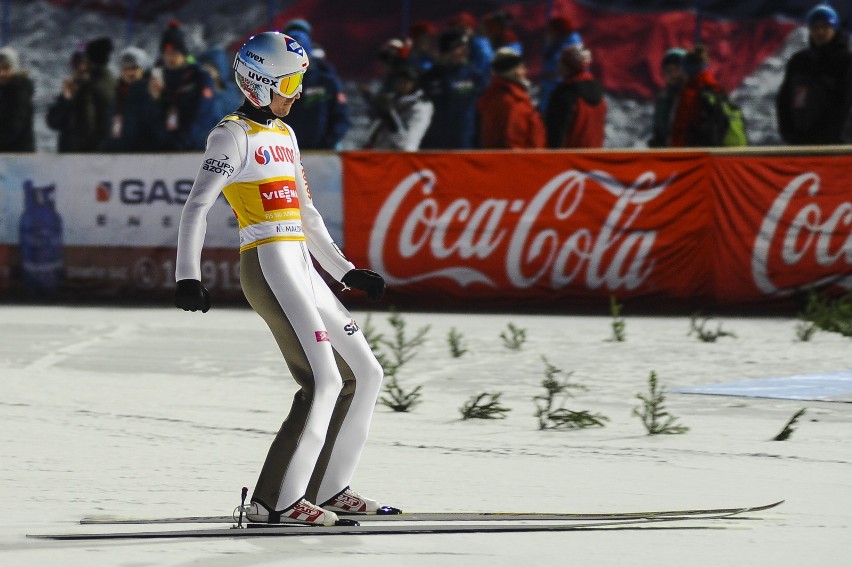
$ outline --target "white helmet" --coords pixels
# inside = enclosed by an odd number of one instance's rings
[[[273,90],[282,96],[290,98],[301,92],[303,76],[309,64],[304,48],[292,37],[278,32],[263,32],[250,38],[237,53],[234,63],[235,79],[240,89],[250,102],[260,108],[271,104]]]

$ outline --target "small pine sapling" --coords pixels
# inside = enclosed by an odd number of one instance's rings
[[[402,366],[416,356],[418,350],[426,341],[425,336],[430,329],[428,325],[418,329],[413,337],[409,337],[406,332],[406,322],[398,312],[392,310],[387,320],[394,330],[393,338],[389,339],[382,337],[377,341],[381,347],[382,356],[379,360],[383,367],[386,376],[395,377]]]
[[[513,323],[509,322],[507,327],[508,333],[505,331],[501,331],[500,336],[502,339],[505,347],[511,350],[520,350],[526,339],[526,329],[516,327]]]
[[[421,402],[420,397],[421,385],[416,386],[415,388],[409,391],[404,390],[399,384],[396,377],[394,376],[385,382],[384,391],[387,395],[380,398],[380,403],[390,408],[396,412],[407,412],[412,409]]]
[[[665,388],[659,385],[656,373],[651,371],[649,379],[649,396],[639,394],[635,396],[643,403],[642,408],[633,408],[633,414],[641,419],[649,435],[664,434],[679,434],[686,433],[690,428],[676,423],[677,418],[668,413],[665,408]]]
[[[707,323],[712,319],[709,317],[705,317],[699,321],[700,314],[695,314],[691,317],[690,330],[686,335],[689,336],[695,333],[698,339],[704,342],[715,342],[718,338],[728,336],[736,339],[736,335],[732,332],[724,331],[720,322],[715,331],[706,328]]]
[[[541,356],[545,366],[545,377],[541,384],[545,390],[545,394],[533,397],[536,407],[535,415],[539,421],[539,430],[550,429],[580,429],[590,427],[603,427],[608,418],[600,414],[593,414],[587,411],[573,411],[564,407],[565,402],[572,396],[568,389],[588,390],[583,384],[570,383],[570,377],[574,372],[569,372],[562,380],[558,377],[563,371],[550,363],[545,356]]]
[[[809,342],[818,329],[818,326],[814,322],[808,321],[798,321],[795,326],[796,335],[799,341],[804,342]]]
[[[500,406],[500,401],[501,393],[481,393],[470,398],[460,409],[462,420],[475,419],[504,419],[506,415],[512,409]]]
[[[775,441],[784,441],[789,439],[795,430],[794,426],[795,426],[800,418],[805,414],[807,408],[802,408],[793,415],[778,434],[772,439]]]
[[[613,335],[611,340],[615,342],[624,342],[626,339],[626,323],[623,317],[621,317],[621,313],[623,305],[618,303],[615,296],[610,296],[610,312],[613,318],[611,325],[613,333]]]
[[[447,339],[450,349],[451,354],[453,358],[459,358],[469,350],[462,345],[462,334],[454,327],[449,330]]]
[[[808,294],[807,302],[804,313],[800,316],[803,320],[812,322],[821,330],[838,333],[847,337],[852,337],[852,291],[834,300],[822,295],[811,289]]]

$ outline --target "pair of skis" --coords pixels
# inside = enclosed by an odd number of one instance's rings
[[[294,537],[303,536],[427,534],[542,532],[552,532],[650,528],[666,527],[683,529],[720,526],[696,523],[695,520],[720,520],[745,517],[750,513],[765,511],[780,505],[784,500],[764,505],[733,508],[647,511],[643,512],[607,513],[470,512],[405,513],[394,515],[344,516],[362,521],[362,525],[311,526],[300,524],[249,524],[243,530],[236,526],[195,529],[163,529],[155,531],[43,534],[27,535],[32,538],[60,540],[199,538]],[[225,516],[174,517],[170,518],[140,518],[105,516],[94,516],[81,519],[81,525],[131,525],[232,524],[235,518]]]

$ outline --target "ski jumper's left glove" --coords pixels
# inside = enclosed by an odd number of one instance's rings
[[[183,279],[176,282],[175,301],[175,306],[186,311],[194,311],[201,310],[204,314],[210,309],[211,303],[210,295],[207,289],[203,286],[199,280],[191,279]]]
[[[378,301],[384,296],[385,290],[385,283],[383,278],[377,273],[373,271],[364,269],[352,269],[343,276],[341,282],[348,287],[360,290],[365,292],[371,301]]]

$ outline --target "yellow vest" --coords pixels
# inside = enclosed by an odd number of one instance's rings
[[[279,120],[263,125],[236,115],[228,115],[221,122],[233,121],[240,125],[246,133],[248,143],[246,161],[243,168],[222,191],[239,222],[240,252],[268,242],[279,241],[305,241],[299,206],[300,198],[296,182],[297,171],[302,168],[297,163],[297,150],[294,138],[285,124]]]

